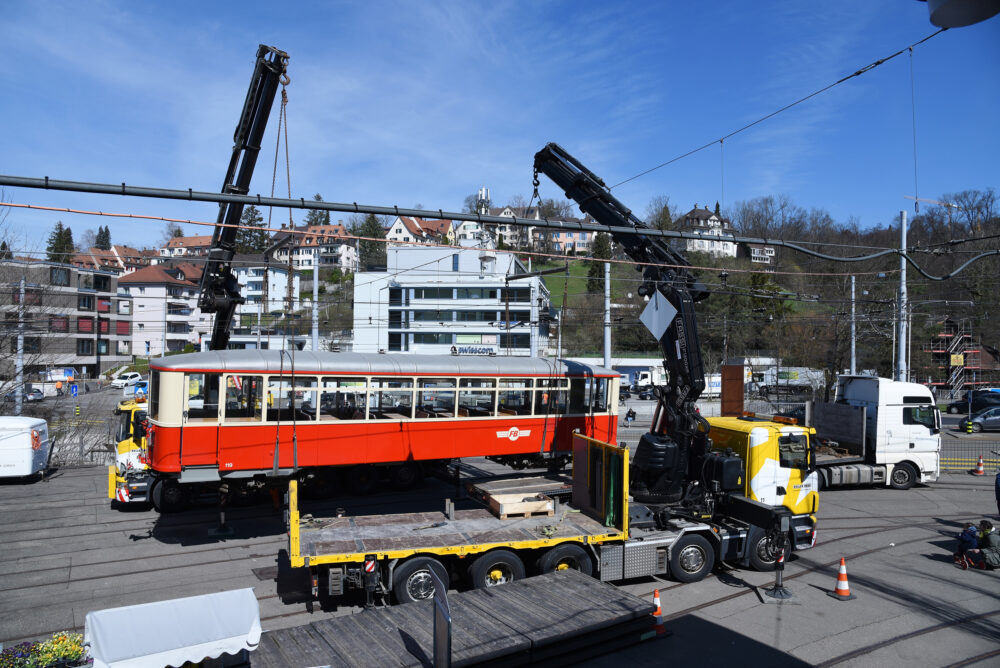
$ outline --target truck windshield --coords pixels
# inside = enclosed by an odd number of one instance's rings
[[[116,437],[116,442],[121,442],[131,437],[131,418],[132,416],[131,411],[123,411],[119,417],[119,422]]]
[[[794,435],[790,434],[779,437],[778,441],[779,465],[783,468],[787,468],[808,469],[808,457],[807,438],[803,435]]]
[[[903,423],[909,425],[922,425],[932,430],[936,428],[935,413],[935,407],[925,405],[923,406],[907,406],[903,408]]]

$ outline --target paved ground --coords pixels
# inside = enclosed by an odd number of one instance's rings
[[[909,666],[994,665],[1000,662],[1000,572],[960,571],[951,564],[953,536],[964,520],[996,519],[992,473],[983,477],[949,473],[936,484],[903,492],[881,489],[832,490],[822,493],[818,547],[792,557],[784,575],[795,598],[779,605],[760,595],[760,588],[773,582],[770,574],[723,569],[701,583],[685,585],[650,578],[621,585],[643,598],[660,587],[666,622],[673,635],[591,663],[598,667],[627,661],[642,666],[710,664],[750,659],[757,665],[828,665],[861,666],[905,663]],[[97,468],[58,470],[48,481],[31,484],[0,484],[0,643],[36,638],[64,629],[82,629],[86,611],[249,586],[255,587],[265,629],[293,626],[354,610],[310,611],[301,594],[304,583],[288,570],[282,514],[266,506],[232,509],[228,517],[237,534],[225,541],[208,536],[217,519],[211,506],[167,517],[148,510],[120,512],[107,507],[105,470]],[[339,498],[335,504],[356,513],[398,508],[402,496],[386,493],[363,499]],[[842,603],[827,596],[836,583],[837,563],[846,556],[850,587],[858,599]],[[442,482],[429,481],[419,495],[426,501],[449,490]]]

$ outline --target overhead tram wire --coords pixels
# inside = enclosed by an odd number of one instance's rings
[[[51,190],[130,196],[187,201],[243,203],[252,205],[384,215],[423,217],[434,212],[429,210],[314,201],[307,202],[305,198],[293,199],[267,198],[258,195],[250,195],[156,188],[118,184],[101,184],[4,175],[0,175],[0,185]],[[548,229],[553,229],[679,239],[704,239],[699,234],[656,229],[614,226],[578,221],[561,221],[545,218],[534,220],[445,211],[437,209],[438,218],[484,223],[527,225]],[[718,241],[773,246],[787,248],[810,256],[837,262],[855,263],[899,255],[919,273],[930,280],[943,281],[956,275],[977,260],[1000,254],[1000,249],[981,253],[945,276],[937,277],[928,273],[903,251],[892,249],[861,256],[833,256],[806,248],[799,244],[766,237],[745,237],[727,234],[718,236]],[[219,223],[200,223],[196,224],[215,225]],[[384,242],[389,240],[375,239]]]
[[[609,189],[613,189],[632,181],[694,154],[713,146],[717,143],[722,144],[725,140],[737,135],[779,114],[831,89],[851,79],[866,73],[908,51],[912,52],[913,47],[918,46],[948,29],[942,27],[941,29],[914,43],[884,58],[877,60],[846,76],[828,85],[790,103],[735,130],[717,139],[711,141],[612,185]]]

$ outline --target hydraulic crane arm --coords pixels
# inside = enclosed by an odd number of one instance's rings
[[[255,67],[241,115],[234,134],[234,145],[222,192],[247,195],[278,84],[288,84],[287,74],[288,54],[274,47],[259,45]],[[200,282],[199,308],[206,313],[215,313],[210,350],[226,349],[229,340],[230,328],[237,306],[245,301],[231,266],[235,252],[237,235],[244,204],[222,203],[220,208],[211,246]]]
[[[691,274],[687,260],[660,237],[612,234],[613,239],[637,265],[644,279],[638,290],[640,295],[651,296],[658,291],[678,312],[659,341],[669,382],[662,390],[661,407],[676,417],[696,414],[693,405],[705,387],[704,369],[698,340],[693,304],[709,296],[704,286]],[[565,191],[566,196],[578,203],[582,211],[589,214],[599,223],[614,227],[629,226],[637,230],[651,229],[610,193],[604,182],[557,144],[551,142],[535,155],[535,170],[546,175]]]

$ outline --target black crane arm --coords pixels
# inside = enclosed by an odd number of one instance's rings
[[[651,296],[658,291],[678,313],[659,341],[668,377],[661,402],[669,412],[679,414],[694,413],[693,405],[705,387],[704,369],[698,339],[693,304],[709,296],[706,289],[689,270],[687,260],[658,236],[611,234],[613,238],[633,261],[638,263],[644,279],[637,292],[644,296]],[[549,143],[535,155],[534,168],[552,179],[585,213],[589,214],[599,223],[613,227],[630,226],[637,230],[650,229],[644,222],[635,217],[629,209],[612,195],[602,180],[557,144]]]
[[[222,192],[247,195],[274,99],[279,83],[287,84],[288,54],[272,46],[260,45],[257,54],[255,67],[239,121],[234,133],[234,145]],[[206,313],[215,313],[210,350],[226,349],[228,343],[231,325],[237,306],[245,301],[231,266],[235,252],[237,235],[244,204],[222,203],[220,207],[212,242],[200,283],[199,308]]]

